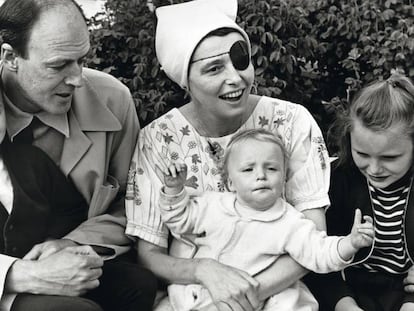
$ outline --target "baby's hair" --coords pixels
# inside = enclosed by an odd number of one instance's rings
[[[228,161],[231,153],[232,153],[234,146],[247,141],[248,140],[254,140],[258,141],[274,143],[275,145],[279,146],[282,152],[283,156],[283,165],[285,168],[287,155],[285,147],[281,137],[280,136],[269,131],[261,128],[256,128],[254,129],[249,129],[241,131],[237,133],[232,137],[227,145],[224,156],[223,161],[223,176],[225,181],[227,181],[228,175]],[[261,152],[258,149],[257,152]],[[286,174],[286,168],[285,171]]]
[[[339,116],[333,124],[328,133],[328,140],[334,143],[338,144],[339,165],[352,162],[350,141],[350,132],[352,131],[354,122],[357,118],[363,126],[373,131],[383,131],[398,123],[404,124],[406,128],[406,133],[414,140],[414,86],[410,79],[401,74],[393,74],[386,80],[372,82],[358,92],[348,108],[343,115]]]

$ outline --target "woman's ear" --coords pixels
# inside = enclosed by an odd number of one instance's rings
[[[11,45],[7,43],[3,43],[1,46],[1,59],[6,68],[12,71],[17,71],[17,54]]]

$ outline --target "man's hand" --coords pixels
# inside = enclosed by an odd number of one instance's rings
[[[44,259],[34,260],[17,260],[11,267],[8,273],[6,281],[6,291],[17,293],[26,293],[69,296],[79,296],[99,286],[99,278],[102,274],[103,261],[90,246],[77,246],[75,247],[68,247],[52,254]]]
[[[52,240],[37,244],[22,258],[25,260],[39,260],[47,257],[65,248],[72,246],[77,246],[77,244],[71,240],[67,239],[59,239],[57,240]]]
[[[232,267],[221,264],[214,260],[206,259],[202,259],[196,272],[196,276],[200,283],[207,288],[211,296],[216,307],[220,311],[225,311],[229,310],[238,311],[251,311],[256,309],[260,304],[258,297],[258,292],[259,284],[255,279],[245,272]]]

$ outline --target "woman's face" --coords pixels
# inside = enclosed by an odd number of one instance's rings
[[[374,186],[380,188],[384,188],[390,185],[404,176],[407,171],[412,167],[413,153],[413,143],[411,137],[407,135],[406,125],[398,123],[385,130],[379,131],[373,131],[366,127],[357,119],[353,125],[353,129],[350,133],[351,149],[353,160],[361,172],[369,181]]]
[[[204,39],[195,50],[189,72],[189,89],[193,102],[199,105],[200,108],[220,118],[226,118],[242,114],[245,110],[247,106],[247,101],[254,78],[254,70],[251,62],[245,70],[237,70],[235,69],[228,53],[230,49],[236,41],[244,40],[241,34],[233,32],[223,36],[214,36]]]

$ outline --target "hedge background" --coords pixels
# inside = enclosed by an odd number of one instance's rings
[[[303,105],[309,109],[325,133],[337,110],[342,109],[354,92],[364,84],[374,79],[385,79],[394,69],[403,72],[410,77],[414,76],[413,58],[414,44],[414,8],[409,0],[239,0],[238,22],[250,36],[252,44],[252,57],[256,75],[255,88],[257,93],[289,100]],[[135,101],[140,121],[144,125],[173,107],[177,107],[189,100],[185,93],[160,71],[154,50],[155,15],[144,0],[107,0],[105,12],[98,14],[90,19],[92,51],[88,66],[107,72],[117,77],[129,87]],[[155,7],[171,3],[184,2],[179,0],[152,0]]]

